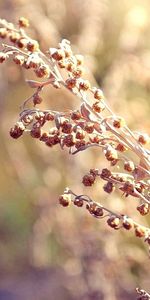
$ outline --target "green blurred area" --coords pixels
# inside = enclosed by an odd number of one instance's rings
[[[10,300],[15,299],[32,300],[65,299],[97,300],[135,299],[135,287],[139,286],[148,290],[150,285],[150,278],[148,250],[143,242],[135,238],[132,233],[114,232],[107,228],[105,220],[98,221],[88,215],[86,211],[73,207],[66,209],[59,207],[57,199],[67,185],[78,193],[87,192],[98,201],[105,203],[113,209],[130,215],[141,223],[150,224],[148,219],[142,220],[136,213],[136,204],[134,199],[122,199],[118,193],[108,197],[103,193],[102,184],[98,183],[95,187],[85,191],[81,183],[83,175],[91,168],[102,168],[106,166],[103,157],[98,150],[88,150],[75,156],[70,157],[66,150],[61,151],[59,147],[51,149],[27,136],[16,141],[11,139],[9,135],[9,129],[17,119],[19,111],[19,107],[32,92],[25,82],[24,78],[33,78],[27,71],[23,72],[10,61],[5,65],[0,66],[0,116],[1,120],[0,137],[1,144],[0,152],[0,299]],[[150,111],[149,99],[150,95],[150,21],[149,17],[150,5],[149,0],[138,1],[134,0],[82,0],[57,0],[53,1],[43,0],[0,0],[0,6],[1,18],[5,18],[9,21],[17,23],[18,17],[23,16],[29,18],[31,27],[28,31],[32,37],[39,40],[44,51],[57,45],[61,38],[69,39],[75,52],[84,54],[87,67],[87,76],[95,86],[95,79],[104,92],[113,110],[125,118],[132,129],[149,133],[150,123],[149,117]],[[79,102],[67,92],[47,88],[43,94],[46,102],[42,106],[58,110],[77,108]],[[16,298],[12,298],[8,295],[1,296],[3,289],[15,292]]]

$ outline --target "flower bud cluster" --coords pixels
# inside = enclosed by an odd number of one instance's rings
[[[125,197],[131,196],[141,201],[137,205],[137,209],[143,216],[149,213],[150,207],[150,150],[147,148],[150,142],[150,136],[144,133],[132,132],[127,126],[125,120],[121,117],[114,114],[108,104],[101,89],[93,86],[89,81],[83,77],[85,70],[83,64],[83,56],[78,54],[74,54],[69,40],[64,39],[59,43],[58,48],[51,48],[44,54],[40,49],[38,41],[32,39],[26,34],[25,30],[29,25],[29,21],[22,16],[18,21],[17,27],[5,20],[0,20],[0,37],[3,41],[5,38],[10,45],[6,44],[0,54],[0,63],[5,62],[9,57],[13,57],[13,62],[17,65],[28,70],[33,70],[37,77],[44,80],[40,82],[33,80],[27,80],[30,87],[35,90],[32,96],[25,101],[22,107],[18,122],[10,129],[10,136],[15,139],[19,138],[25,133],[38,140],[50,148],[56,145],[60,145],[61,149],[68,148],[70,154],[74,154],[92,147],[96,147],[101,148],[105,159],[105,164],[103,170],[93,169],[83,176],[82,183],[87,187],[93,186],[97,178],[105,181],[103,189],[106,193],[111,194],[116,188],[123,193]],[[36,109],[35,106],[40,104],[43,100],[41,93],[44,87],[51,85],[55,88],[64,87],[80,99],[81,103],[77,110],[66,112],[58,112],[50,110],[44,110]],[[115,229],[122,227],[128,230],[134,227],[135,235],[139,237],[144,237],[149,244],[150,239],[143,227],[132,222],[131,218],[126,218],[122,215],[116,216],[116,214],[110,213],[106,224]],[[86,207],[90,214],[96,217],[102,217],[107,210],[90,200]],[[60,196],[59,201],[63,206],[68,206],[73,199],[66,193]],[[84,198],[76,196],[73,200],[75,206],[82,207],[84,203]],[[33,108],[29,109],[24,108],[31,99]],[[48,123],[51,126],[44,126]]]

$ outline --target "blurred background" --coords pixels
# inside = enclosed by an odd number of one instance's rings
[[[103,191],[100,181],[93,187],[84,189],[81,182],[84,174],[91,168],[99,168],[108,167],[98,149],[89,150],[71,157],[66,150],[62,151],[57,146],[51,149],[27,136],[16,141],[10,138],[9,133],[10,128],[18,118],[19,106],[32,92],[23,79],[33,77],[26,71],[22,71],[10,61],[0,67],[0,117],[1,121],[0,136],[1,145],[0,150],[0,300],[53,300],[57,299],[66,300],[99,300],[136,299],[135,288],[138,286],[149,291],[150,283],[149,253],[147,247],[142,240],[135,238],[133,234],[122,231],[113,231],[107,227],[105,219],[100,221],[87,214],[86,210],[75,207],[65,208],[58,206],[58,197],[67,185],[77,193],[85,192],[113,210],[128,214],[138,221],[148,226],[150,222],[147,218],[141,219],[136,212],[136,200],[129,198],[121,198],[121,194],[116,192],[108,197]],[[55,47],[62,38],[66,38],[71,41],[74,51],[84,55],[87,68],[87,75],[93,84],[98,84],[103,90],[111,106],[116,113],[126,118],[129,126],[134,130],[150,133],[150,106],[149,102],[150,94],[150,0],[124,0],[57,0],[53,1],[45,0],[0,0],[0,17],[16,23],[21,15],[30,19],[31,27],[28,31],[32,37],[39,40],[44,52],[50,47]],[[67,92],[48,88],[42,93],[46,100],[41,106],[58,110],[77,108],[79,102]]]

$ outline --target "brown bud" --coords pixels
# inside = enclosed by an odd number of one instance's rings
[[[96,112],[98,113],[102,112],[105,108],[105,104],[101,102],[98,101],[96,102],[92,105],[92,109]]]
[[[24,63],[25,59],[23,55],[16,55],[13,59],[16,64],[18,65],[22,65]]]
[[[65,54],[64,50],[60,49],[57,50],[53,53],[51,55],[54,60],[59,61],[65,58]]]
[[[5,28],[0,28],[0,38],[4,39],[5,38],[6,38],[8,34],[8,30]]]
[[[7,59],[8,55],[6,53],[0,52],[0,63],[2,63]]]
[[[33,102],[34,106],[41,103],[43,101],[42,97],[39,96],[39,94],[35,94],[33,97]],[[45,116],[45,115],[44,114],[44,116]]]
[[[84,69],[80,66],[78,66],[74,71],[73,69],[73,74],[76,78],[80,78],[83,74],[84,73]]]
[[[117,118],[113,120],[113,126],[116,128],[121,128],[125,126],[125,120],[122,118]]]
[[[144,203],[138,206],[137,207],[138,212],[139,211],[141,215],[145,215],[149,213],[150,209],[150,207],[148,203]]]
[[[69,194],[62,194],[64,195],[60,195],[59,198],[59,203],[64,207],[66,207],[70,205],[71,201],[71,195]]]
[[[23,17],[20,17],[18,23],[20,27],[24,27],[25,28],[29,26],[29,20]]]
[[[74,120],[79,120],[81,117],[81,115],[79,111],[77,110],[78,111],[73,111],[71,114],[71,119]]]
[[[120,142],[116,147],[115,149],[118,151],[123,152],[128,149],[122,144]]]
[[[78,207],[82,207],[84,203],[83,199],[81,198],[75,198],[74,201],[74,205],[76,205]]]
[[[87,125],[84,126],[84,130],[88,133],[90,134],[93,133],[94,129],[94,124],[89,122],[85,124]]]
[[[50,73],[50,70],[48,66],[46,65],[42,65],[38,67],[34,70],[37,76],[37,77],[41,78],[44,77],[48,77]]]
[[[37,126],[33,126],[33,127],[30,132],[31,136],[34,138],[40,138],[41,136],[41,128]]]
[[[85,91],[86,91],[90,88],[90,84],[88,80],[81,80],[79,83],[79,89]]]
[[[86,186],[92,186],[94,184],[95,180],[95,176],[94,176],[91,174],[87,174],[83,176],[82,183]]]
[[[10,131],[10,136],[15,139],[19,138],[23,133],[25,129],[25,127],[23,123],[22,122],[18,122],[14,125],[15,126],[11,128]]]
[[[77,65],[82,65],[84,60],[84,57],[81,55],[75,55],[75,57],[77,61]]]
[[[145,145],[146,144],[150,141],[150,138],[148,134],[140,134],[138,138],[138,140],[141,144]]]
[[[30,40],[28,41],[26,46],[28,51],[33,52],[40,50],[39,49],[39,43],[35,40]]]
[[[123,220],[122,224],[125,229],[128,230],[132,229],[133,227],[133,220],[130,218],[125,217]]]
[[[28,40],[24,38],[19,38],[21,39],[17,40],[17,45],[19,48],[23,48],[26,47]]]
[[[126,161],[124,164],[124,170],[129,171],[127,172],[132,172],[133,171],[135,167],[133,162],[131,161]]]
[[[114,187],[113,183],[108,181],[103,187],[104,191],[108,193],[110,193],[114,191],[115,187]]]
[[[111,175],[111,171],[106,168],[105,168],[103,169],[102,170],[101,175],[100,175],[102,179],[109,178]]]
[[[68,89],[71,89],[75,87],[76,85],[76,79],[74,78],[70,78],[66,80],[66,85]]]
[[[101,89],[96,89],[98,88],[94,89],[94,98],[98,100],[100,100],[104,99],[104,97],[103,93]]]
[[[108,218],[107,222],[109,226],[115,229],[118,229],[118,227],[120,223],[120,219],[114,215],[112,215]]]
[[[135,234],[137,237],[141,237],[140,238],[145,236],[146,232],[145,228],[141,226],[136,225],[135,228]]]

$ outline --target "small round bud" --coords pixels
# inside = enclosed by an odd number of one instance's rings
[[[141,215],[145,215],[149,213],[150,209],[150,207],[148,203],[144,203],[138,206],[137,207],[138,212],[139,211]]]
[[[23,28],[29,27],[29,20],[23,17],[20,17],[18,23],[20,27],[25,27]]]
[[[124,127],[125,125],[125,120],[122,118],[117,118],[113,120],[113,125],[114,127],[119,129],[120,128]]]
[[[41,103],[43,101],[42,97],[39,96],[39,94],[35,94],[33,97],[33,102],[34,106]]]
[[[104,95],[101,89],[96,89],[98,88],[94,89],[94,98],[98,100],[100,100],[104,99]]]
[[[71,89],[75,87],[76,85],[76,79],[74,78],[70,78],[66,80],[66,85],[68,89]]]
[[[102,179],[109,178],[111,175],[111,171],[106,168],[105,168],[103,169],[102,170],[101,175],[100,175]]]
[[[71,195],[69,194],[62,194],[64,195],[60,195],[59,198],[59,203],[64,207],[66,207],[70,205],[71,201]]]
[[[139,142],[144,145],[150,142],[150,138],[148,134],[140,134],[138,138],[138,142]]]
[[[24,38],[19,38],[21,39],[17,40],[17,45],[19,48],[23,48],[26,47],[28,40]]]
[[[87,91],[90,87],[90,82],[87,80],[81,80],[79,83],[79,90]]]
[[[75,55],[75,57],[77,61],[77,65],[82,65],[84,60],[84,57],[81,55]]]
[[[79,120],[81,117],[81,113],[77,110],[78,111],[73,111],[71,114],[71,119],[74,120]]]
[[[92,105],[92,109],[96,112],[100,113],[101,112],[105,109],[105,104],[101,102],[98,101],[96,102]]]
[[[120,219],[114,215],[112,215],[108,218],[107,222],[109,226],[115,229],[118,229],[118,227],[120,223]]]
[[[24,63],[25,59],[23,55],[16,55],[13,59],[14,62],[18,65],[22,65]]]
[[[103,187],[104,191],[108,193],[110,193],[114,191],[115,187],[114,187],[113,183],[108,181]]]
[[[124,170],[129,171],[127,172],[132,172],[135,168],[134,163],[131,161],[126,161],[124,164]]]
[[[80,66],[78,66],[74,71],[73,69],[73,74],[76,78],[80,78],[83,74],[84,73],[84,69]]]
[[[35,40],[30,40],[28,41],[26,46],[28,51],[33,52],[40,50],[39,49],[39,43]]]
[[[85,186],[92,186],[94,184],[95,180],[95,176],[92,175],[94,174],[87,174],[83,176],[82,182],[84,185]]]
[[[40,138],[41,136],[41,128],[37,126],[33,126],[33,127],[30,132],[31,136],[34,138]]]
[[[116,147],[115,149],[118,151],[123,152],[128,149],[122,144],[120,142]]]
[[[5,28],[0,28],[0,38],[4,39],[5,38],[6,38],[8,34],[8,30]]]
[[[16,32],[13,32],[9,33],[9,38],[12,43],[16,43],[20,38],[20,34]]]
[[[74,202],[74,206],[75,205],[78,207],[82,207],[84,203],[83,199],[81,198],[75,198],[73,204]]]
[[[11,128],[10,131],[10,136],[15,139],[19,138],[23,133],[25,129],[25,127],[23,123],[22,122],[18,122],[14,125],[15,126]]]
[[[130,218],[125,217],[123,220],[122,224],[125,229],[128,230],[132,229],[133,227],[133,220]]]
[[[59,61],[65,58],[65,54],[64,50],[60,49],[56,50],[53,54],[52,52],[51,56],[54,60]]]
[[[44,77],[48,77],[50,73],[50,70],[48,66],[46,65],[42,65],[40,66],[36,69],[34,70],[37,76],[37,77],[41,78]]]
[[[94,129],[94,124],[89,122],[85,124],[87,125],[84,126],[84,130],[88,133],[90,134],[93,133]]]
[[[2,63],[7,59],[8,55],[6,53],[0,52],[0,63]]]
[[[135,234],[137,237],[141,237],[140,238],[145,236],[146,232],[145,228],[141,226],[136,225],[135,228]]]

